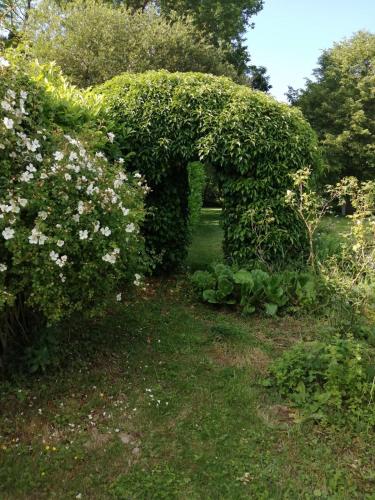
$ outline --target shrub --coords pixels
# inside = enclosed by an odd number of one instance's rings
[[[21,342],[21,335],[29,334],[35,325],[57,322],[76,311],[96,311],[110,295],[114,298],[119,286],[135,282],[139,284],[142,254],[142,240],[138,235],[139,225],[143,217],[143,199],[145,188],[140,174],[126,176],[120,161],[112,166],[102,154],[90,155],[79,140],[62,134],[57,127],[53,130],[39,127],[46,121],[43,111],[45,93],[17,67],[1,58],[0,113],[0,170],[0,336],[1,346],[0,361],[4,362],[4,355],[9,342]]]
[[[375,425],[375,404],[373,399],[374,383],[374,374],[363,346],[351,339],[334,338],[328,342],[301,342],[297,344],[290,350],[285,352],[276,362],[271,369],[272,383],[298,407],[302,409],[304,416],[330,423],[349,422],[357,424]]]
[[[144,173],[152,189],[147,201],[150,210],[144,229],[149,248],[158,255],[163,253],[163,268],[173,267],[185,258],[188,239],[188,195],[187,164],[198,160],[211,165],[218,171],[223,185],[224,207],[223,214],[226,257],[236,262],[246,263],[259,258],[259,253],[269,262],[290,260],[306,250],[306,230],[292,209],[285,204],[285,193],[292,182],[288,174],[307,164],[313,167],[318,160],[314,134],[299,112],[275,101],[262,93],[235,84],[228,79],[198,74],[170,74],[166,72],[150,72],[142,75],[121,75],[94,90],[93,96],[102,98],[102,111],[99,115],[99,123],[104,123],[116,133],[119,152],[123,157],[134,152],[133,167]]]

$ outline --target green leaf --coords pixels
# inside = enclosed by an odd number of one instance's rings
[[[203,300],[207,302],[215,304],[218,303],[216,292],[215,290],[204,290],[203,293]]]
[[[235,283],[241,285],[247,285],[251,288],[253,286],[254,282],[251,272],[250,272],[246,270],[242,269],[233,274],[235,275],[233,277]]]
[[[275,316],[278,310],[278,305],[276,304],[270,303],[266,303],[265,306],[265,311],[267,315],[271,316]]]

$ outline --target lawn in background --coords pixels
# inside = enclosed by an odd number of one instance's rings
[[[199,269],[206,269],[214,261],[221,261],[223,258],[222,246],[223,236],[223,231],[221,225],[221,208],[203,208],[201,218],[194,230],[193,235],[192,243],[190,247],[188,257],[186,263],[192,271]]]

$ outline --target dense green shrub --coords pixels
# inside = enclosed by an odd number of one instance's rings
[[[317,303],[319,284],[315,275],[308,272],[291,272],[269,273],[261,269],[250,270],[245,269],[235,270],[223,264],[212,265],[212,271],[196,271],[191,278],[191,282],[200,299],[207,303],[216,304],[239,305],[242,310],[243,314],[251,314],[257,311],[265,311],[266,315],[275,316],[280,309],[311,306]]]
[[[102,112],[98,120],[116,133],[118,153],[125,157],[134,152],[133,168],[139,169],[146,177],[152,189],[148,199],[149,212],[144,230],[149,247],[159,255],[163,252],[163,265],[166,269],[182,261],[186,253],[188,217],[187,163],[198,160],[211,165],[218,171],[223,184],[224,208],[225,253],[227,258],[242,262],[258,258],[260,252],[265,260],[272,261],[294,258],[306,249],[306,233],[292,209],[285,205],[285,193],[291,182],[289,173],[305,165],[315,166],[317,152],[314,135],[298,110],[292,109],[259,92],[235,84],[228,79],[199,74],[173,74],[163,71],[136,75],[124,74],[95,89],[94,95],[102,97]]]
[[[343,421],[365,425],[375,425],[375,402],[373,398],[375,370],[374,366],[362,345],[351,339],[336,338],[326,342],[301,342],[297,344],[290,350],[285,352],[271,369],[272,378],[269,382],[276,385],[282,394],[289,397],[296,406],[302,409],[304,415],[314,419],[336,423]]]
[[[24,67],[10,64],[3,56],[0,60],[0,173],[0,367],[10,342],[21,343],[34,327],[47,322],[52,323],[68,316],[75,311],[94,311],[109,297],[118,294],[120,286],[135,282],[139,284],[139,271],[142,267],[142,240],[139,236],[139,224],[143,217],[143,200],[145,187],[140,174],[126,175],[120,160],[115,164],[110,164],[102,153],[89,154],[80,140],[63,133],[52,121],[46,110],[50,106],[48,93],[24,72]]]

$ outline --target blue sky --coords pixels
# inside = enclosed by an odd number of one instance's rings
[[[266,66],[273,86],[271,93],[280,100],[286,100],[283,94],[287,91],[288,85],[299,88],[304,86],[305,78],[311,76],[312,70],[316,67],[318,58],[322,50],[331,47],[333,43],[351,35],[358,30],[365,29],[375,33],[375,0],[265,0],[264,9],[254,18],[255,28],[248,33],[247,41],[253,64]]]

